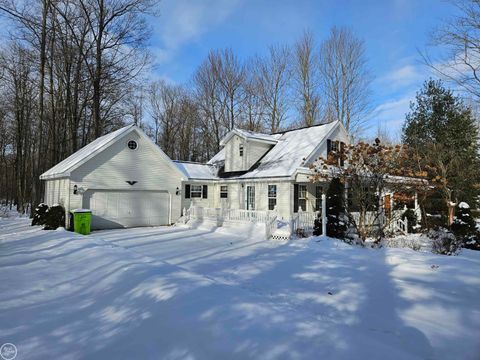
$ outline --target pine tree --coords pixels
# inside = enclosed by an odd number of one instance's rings
[[[327,235],[331,237],[340,238],[345,238],[345,233],[347,228],[344,219],[341,218],[345,212],[344,199],[345,193],[345,189],[339,178],[333,178],[331,181],[327,191],[326,198],[327,220]]]
[[[453,94],[451,90],[445,88],[441,81],[430,80],[425,82],[422,89],[417,93],[416,100],[411,105],[411,111],[407,115],[403,130],[403,142],[411,148],[415,150],[422,159],[422,163],[417,164],[424,169],[430,166],[438,170],[438,175],[446,180],[441,192],[444,204],[457,203],[461,201],[466,201],[470,203],[477,201],[479,193],[480,173],[478,169],[480,165],[478,138],[478,129],[470,108],[464,105],[461,99]]]

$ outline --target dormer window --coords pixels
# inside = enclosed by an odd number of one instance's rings
[[[243,144],[239,144],[239,156],[242,157],[243,157],[244,149],[244,148]]]

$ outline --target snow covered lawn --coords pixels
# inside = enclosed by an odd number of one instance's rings
[[[480,252],[464,251],[458,256],[446,257],[404,249],[373,250],[350,247],[340,242],[323,238],[312,238],[283,244],[265,241],[245,232],[210,228],[145,228],[96,232],[89,236],[76,235],[65,231],[45,231],[30,227],[25,219],[0,219],[0,343],[13,342],[18,348],[18,359],[336,359],[478,359],[480,352]]]

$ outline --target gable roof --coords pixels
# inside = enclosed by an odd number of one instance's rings
[[[294,175],[298,169],[306,166],[311,158],[317,155],[318,150],[334,130],[342,124],[338,121],[304,128],[296,129],[283,132],[272,135],[266,135],[275,137],[276,143],[250,170],[239,173],[222,173],[221,169],[225,161],[225,152],[224,148],[217,153],[207,164],[210,166],[215,165],[218,170],[216,178],[244,179],[255,178],[282,177],[290,177]]]
[[[293,176],[298,168],[305,165],[305,159],[309,158],[321,145],[339,124],[338,121],[306,128],[288,131],[280,134],[277,144],[262,158],[254,169],[240,176],[240,178],[263,177],[270,177]]]
[[[220,141],[220,145],[223,146],[235,135],[237,135],[246,140],[250,140],[255,141],[271,144],[277,144],[278,135],[273,135],[255,132],[236,128],[231,131]]]
[[[170,163],[172,168],[180,175],[184,176],[184,174],[175,166],[170,158],[139,128],[135,125],[131,124],[98,138],[80,149],[59,163],[40,175],[40,179],[45,180],[64,177],[68,177],[71,173],[74,170],[107,148],[112,144],[119,140],[129,133],[133,131],[137,132],[140,136],[154,145],[157,150],[158,154]]]

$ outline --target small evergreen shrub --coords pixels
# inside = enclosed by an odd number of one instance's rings
[[[48,205],[44,204],[45,203],[41,203],[35,208],[31,226],[38,225],[45,225],[46,222],[47,212],[49,208]]]
[[[320,216],[319,216],[314,220],[314,224],[313,235],[318,236],[320,236],[322,233],[322,220]]]
[[[404,219],[406,218],[408,222],[408,233],[413,233],[416,231],[417,225],[417,217],[413,209],[408,209],[401,215],[402,220],[406,220]]]
[[[60,205],[53,205],[47,210],[46,215],[46,219],[45,223],[44,230],[54,230],[58,228],[59,227],[65,227],[65,209]]]
[[[476,223],[471,213],[469,205],[465,202],[461,202],[457,207],[457,212],[456,217],[454,221],[451,226],[451,230],[454,234],[464,245],[467,248],[478,250],[480,249],[479,233],[476,227]]]
[[[454,234],[447,229],[442,227],[430,230],[427,235],[432,241],[432,252],[437,254],[450,255],[454,255],[460,250],[462,246],[462,242],[456,238]]]
[[[339,178],[333,178],[331,181],[327,191],[326,197],[327,227],[327,236],[337,238],[344,239],[347,228],[344,218],[345,209],[344,204],[345,189]]]

